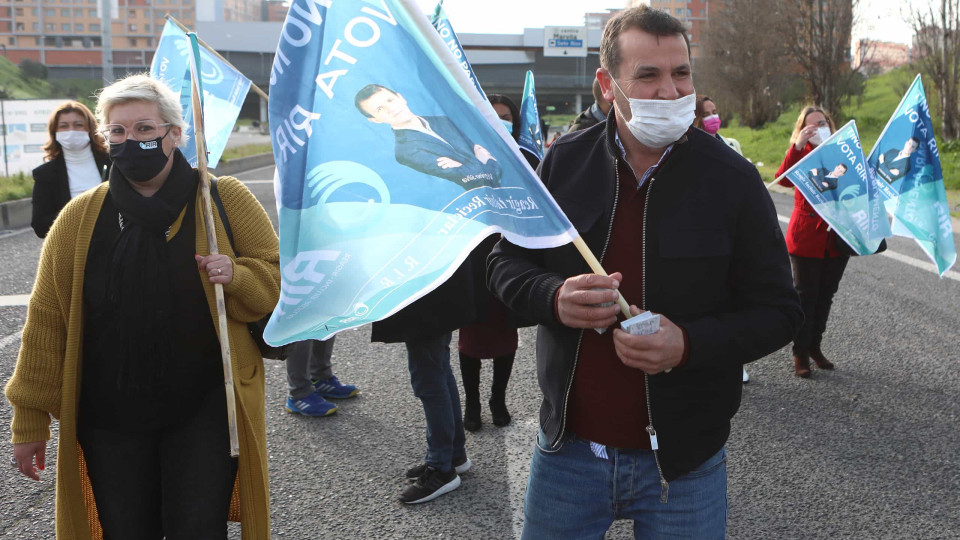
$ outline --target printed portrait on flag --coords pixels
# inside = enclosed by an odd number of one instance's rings
[[[886,211],[893,217],[892,234],[913,238],[937,267],[941,276],[956,263],[956,254],[952,226],[937,142],[934,135],[933,124],[920,75],[917,75],[883,130],[868,158],[869,166],[875,174],[876,188],[885,200]]]
[[[329,4],[298,0],[292,2],[284,25],[271,74],[269,118],[277,172],[277,192],[282,280],[280,301],[264,334],[268,342],[278,344],[305,339],[324,339],[340,331],[384,319],[444,282],[482,240],[498,231],[521,246],[551,247],[572,241],[575,233],[490,106],[440,35],[418,8],[407,0],[364,0]]]
[[[367,84],[355,96],[355,106],[370,122],[384,124],[391,128],[396,139],[395,152],[397,162],[417,171],[447,180],[464,189],[485,186],[498,186],[502,171],[496,159],[484,147],[469,140],[447,116],[418,116],[412,112],[402,95],[387,87],[376,84]]]
[[[857,254],[866,255],[876,252],[883,238],[890,236],[890,227],[884,212],[880,195],[863,153],[855,122],[851,121],[842,127],[784,174],[817,212]]]

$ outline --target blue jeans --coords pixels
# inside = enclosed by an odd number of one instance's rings
[[[452,336],[450,332],[419,340],[405,343],[408,354],[408,364],[414,395],[421,400],[425,412],[427,450],[425,462],[441,471],[450,470],[454,459],[466,456],[464,431],[457,383],[451,368],[449,346]]]
[[[607,448],[609,460],[595,457],[588,441],[574,436],[567,439],[559,448],[551,449],[542,431],[538,438],[531,463],[524,508],[525,518],[521,540],[571,540],[580,539],[601,540],[615,519],[630,519],[634,521],[634,537],[643,540],[673,539],[709,540],[725,538],[727,515],[726,478],[726,454],[724,448],[691,472],[670,482],[668,503],[660,503],[661,487],[653,452],[646,450],[625,451]]]

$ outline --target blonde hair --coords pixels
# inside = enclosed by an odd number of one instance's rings
[[[836,130],[833,120],[830,114],[820,107],[816,106],[806,106],[801,112],[797,120],[792,134],[790,140],[791,145],[795,144],[799,137],[799,133],[805,126],[805,121],[810,114],[817,112],[822,113],[825,117],[830,127],[831,133],[835,132]]]
[[[139,101],[156,104],[163,123],[169,123],[173,126],[180,127],[182,132],[179,145],[184,145],[187,141],[188,137],[185,132],[188,126],[183,117],[179,96],[162,82],[150,77],[144,73],[127,76],[102,89],[98,96],[96,115],[100,125],[104,126],[108,124],[109,113],[114,106]]]

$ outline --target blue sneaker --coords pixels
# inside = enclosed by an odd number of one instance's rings
[[[285,409],[290,412],[312,417],[322,417],[331,415],[337,412],[338,409],[336,405],[326,400],[317,392],[316,392],[296,401],[289,397],[286,402]]]
[[[319,394],[326,398],[343,399],[353,397],[359,393],[359,389],[354,385],[342,384],[335,375],[329,378],[312,382],[315,388]]]

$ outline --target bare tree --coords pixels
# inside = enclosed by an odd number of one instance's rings
[[[789,55],[799,68],[801,75],[807,83],[809,93],[814,103],[834,113],[839,112],[843,100],[862,87],[862,76],[857,68],[851,66],[851,36],[858,0],[780,0],[779,4],[780,10],[778,29],[786,44]],[[865,59],[861,58],[857,63],[861,67]]]
[[[698,92],[710,95],[728,108],[738,111],[742,124],[756,128],[778,116],[780,103],[793,66],[783,62],[786,49],[783,38],[772,31],[778,20],[777,0],[729,0],[724,2],[722,10],[711,16],[703,37],[703,52],[696,65],[696,84]]]
[[[942,120],[942,130],[941,137],[945,140],[952,140],[960,137],[960,104],[958,100],[960,85],[960,9],[960,0],[933,0],[926,9],[915,11],[913,18],[913,28],[915,35],[915,48],[922,73],[933,82],[939,96],[939,104]]]

